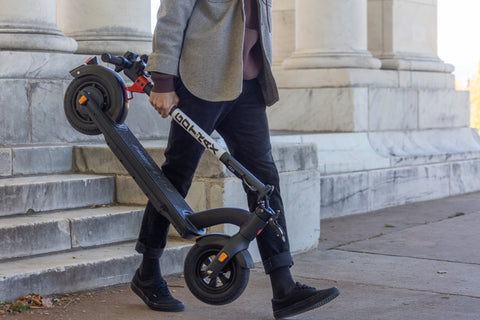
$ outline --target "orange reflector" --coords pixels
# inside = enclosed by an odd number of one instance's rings
[[[83,104],[87,101],[87,97],[84,95],[83,95],[79,98],[78,102],[81,104]]]
[[[218,260],[221,262],[222,262],[226,261],[224,260],[227,259],[228,255],[227,254],[223,252],[220,256]]]

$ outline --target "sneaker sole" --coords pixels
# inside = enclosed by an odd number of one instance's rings
[[[316,296],[310,297],[310,298],[296,303],[290,306],[274,312],[275,319],[280,319],[297,315],[314,309],[322,306],[328,303],[334,299],[339,296],[340,292],[338,289],[325,298],[315,303]]]
[[[132,281],[130,286],[133,292],[142,299],[147,306],[151,309],[155,311],[175,312],[179,312],[184,310],[184,306],[183,304],[171,306],[162,306],[155,303],[152,303],[147,296],[143,293],[141,289],[136,286],[134,282],[133,283]]]

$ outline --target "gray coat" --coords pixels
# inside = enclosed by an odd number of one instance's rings
[[[146,70],[171,74],[180,77],[188,90],[197,97],[210,101],[228,101],[236,99],[242,91],[243,77],[243,41],[245,28],[244,23],[243,0],[161,0],[153,42],[153,53],[150,54]],[[273,0],[258,0],[261,38],[264,54],[264,67],[258,78],[261,84],[266,104],[271,105],[278,101],[278,91],[271,71],[272,53],[271,7]]]

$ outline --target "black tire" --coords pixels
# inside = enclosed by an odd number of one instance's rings
[[[203,302],[213,305],[222,305],[227,304],[235,300],[242,294],[248,283],[250,270],[241,266],[235,255],[226,265],[220,274],[214,279],[210,279],[205,272],[206,267],[222,248],[220,244],[210,244],[199,247],[197,243],[190,250],[185,260],[184,267],[184,275],[187,286],[194,296]]]
[[[125,100],[124,90],[119,82],[114,75],[110,75],[107,73],[103,72],[98,75],[90,74],[72,80],[66,91],[64,99],[64,108],[67,119],[74,129],[86,135],[97,135],[102,133],[95,123],[90,117],[85,107],[78,103],[81,91],[87,88],[97,90],[103,97],[102,110],[114,121],[120,124],[124,122],[128,112],[128,106]]]

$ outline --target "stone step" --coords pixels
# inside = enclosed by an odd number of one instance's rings
[[[62,209],[85,207],[112,203],[114,198],[114,177],[77,174],[64,174],[62,175],[53,175],[21,177],[6,178],[0,179],[0,216],[57,210]]]
[[[89,208],[47,213],[0,218],[0,259],[6,259],[30,256],[60,251],[89,247],[134,240],[137,238],[143,214],[143,207],[123,206],[106,206],[97,208]]]
[[[73,150],[73,155],[74,167],[77,172],[97,174],[109,174],[124,175],[128,174],[120,162],[106,144],[89,144],[75,146]],[[280,142],[272,141],[272,154],[277,165],[279,172],[285,172],[309,170],[317,167],[317,162],[316,147],[310,142],[304,143],[297,141],[287,141],[277,140]],[[218,159],[209,152],[205,152],[202,157],[195,173],[195,178],[205,178],[234,177]],[[166,141],[160,140],[143,141],[142,144],[159,166],[163,163],[165,159],[163,154],[166,146]],[[218,143],[223,144],[222,139]]]
[[[272,143],[272,155],[276,162],[280,177],[282,194],[284,199],[285,211],[290,238],[290,247],[293,252],[299,252],[308,250],[317,245],[320,232],[320,175],[318,169],[316,146],[310,143],[281,141]],[[193,183],[186,198],[187,202],[195,212],[220,207],[236,207],[248,210],[245,193],[240,180],[228,171],[218,159],[206,152],[203,156],[197,169]],[[116,202],[131,205],[145,205],[147,199],[110,150],[105,144],[74,146],[74,162],[77,171],[88,173],[115,175],[116,188]],[[165,146],[165,141],[148,141],[143,143],[146,149],[157,163],[161,164],[164,160],[163,153]],[[237,227],[228,224],[210,227],[206,232],[217,232],[231,234],[237,232]],[[256,250],[252,250],[252,255],[254,259],[258,257]],[[177,235],[174,228],[170,228],[170,235]]]
[[[30,293],[38,293],[42,295],[59,294],[75,292],[125,283],[129,282],[141,261],[141,256],[134,249],[134,242],[125,243],[101,247],[47,255],[43,256],[0,262],[0,301],[10,301]],[[186,255],[192,243],[181,241],[169,241],[161,260],[161,267],[164,275],[168,275],[183,272],[183,263]]]
[[[73,147],[69,145],[28,145],[28,146],[0,148],[0,176],[17,176],[28,175],[55,174],[71,172],[73,171],[72,151]]]
[[[116,202],[131,205],[146,205],[147,198],[130,175],[126,171],[120,162],[105,144],[88,144],[74,147],[74,167],[79,172],[115,176]],[[196,171],[193,183],[186,198],[187,202],[194,211],[200,211],[215,207],[226,206],[224,202],[218,200],[223,198],[225,184],[230,182],[237,183],[241,186],[240,180],[233,176],[218,159],[209,153],[205,152]],[[290,143],[272,143],[272,153],[281,175],[297,175],[302,176],[306,173],[317,169],[316,147],[309,143]],[[165,140],[143,142],[146,149],[160,167],[164,160]],[[241,207],[246,208],[245,198],[241,188],[234,198],[242,201]],[[290,192],[287,184],[285,191]]]

